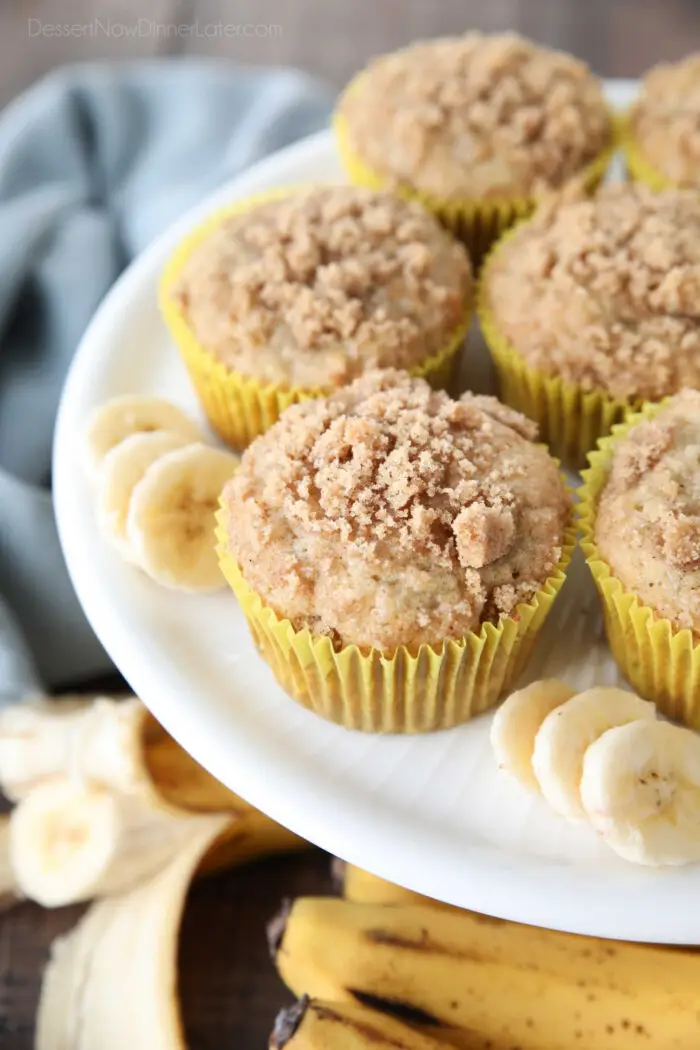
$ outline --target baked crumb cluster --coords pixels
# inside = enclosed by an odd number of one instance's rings
[[[653,419],[640,422],[616,446],[609,478],[600,499],[595,528],[595,538],[602,555],[625,587],[639,595],[641,600],[680,628],[689,628],[700,635],[700,391],[684,390],[673,398]]]
[[[424,209],[384,193],[344,186],[326,186],[270,201],[220,223],[190,256],[173,294],[199,342],[228,366],[246,374],[280,384],[330,388],[348,382],[368,368],[383,365],[411,368],[440,351],[462,318],[473,282],[467,254]]]
[[[700,184],[700,53],[694,53],[679,63],[658,65],[647,74],[643,80],[639,97],[631,112],[631,125],[636,139],[649,161],[675,183],[681,186],[696,187]]]
[[[239,472],[225,490],[230,548],[251,588],[298,629],[329,635],[336,644],[354,643],[386,650],[460,636],[508,613],[539,589],[558,563],[570,505],[554,461],[535,443],[533,424],[495,400],[466,394],[459,402],[402,372],[386,371],[369,374],[328,398],[295,405],[244,453]]]
[[[396,186],[409,185],[442,198],[495,197],[536,193],[560,185],[597,156],[609,143],[611,131],[601,85],[585,64],[568,55],[539,47],[515,34],[486,36],[476,32],[460,37],[420,43],[374,60],[346,94],[340,105],[353,149],[370,165]]]
[[[533,368],[580,385],[585,390],[602,389],[615,398],[657,400],[686,386],[700,386],[700,197],[681,190],[655,194],[642,186],[621,184],[603,188],[593,200],[582,199],[546,206],[502,247],[489,271],[487,297],[500,331]]]

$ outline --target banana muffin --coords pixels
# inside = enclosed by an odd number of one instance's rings
[[[375,59],[351,84],[342,97],[337,113],[348,149],[389,187],[416,191],[441,201],[524,198],[560,186],[596,159],[611,144],[612,128],[600,82],[584,63],[567,54],[543,48],[513,33],[489,36],[473,31],[464,36],[423,42]]]
[[[643,79],[639,97],[630,112],[629,125],[632,153],[629,159],[633,160],[636,153],[646,162],[661,179],[680,187],[700,187],[700,51],[675,64],[660,64],[649,71]],[[634,161],[631,165],[633,175],[644,177],[643,173],[636,172]]]
[[[541,375],[560,378],[584,393],[596,391],[623,402],[657,401],[686,387],[700,387],[700,197],[690,192],[671,190],[656,194],[642,185],[620,184],[603,187],[593,199],[568,200],[544,206],[496,250],[482,278],[481,305],[495,329],[519,358]]]
[[[168,293],[200,347],[231,372],[279,387],[327,390],[343,385],[370,368],[389,365],[416,371],[447,347],[463,324],[472,291],[472,279],[468,254],[424,209],[386,193],[345,186],[314,187],[255,204],[216,223],[192,250]]]
[[[562,553],[571,504],[554,460],[535,441],[534,425],[494,399],[467,394],[459,401],[404,373],[388,370],[370,373],[328,397],[288,408],[278,423],[246,450],[238,474],[223,491],[222,512],[228,552],[235,560],[247,585],[279,616],[289,620],[295,630],[328,637],[336,650],[351,644],[389,654],[400,646],[438,645],[447,639],[458,639],[515,612],[517,605],[529,601],[555,572]]]
[[[700,391],[684,390],[671,399],[654,417],[637,423],[614,446],[608,478],[600,496],[594,526],[594,537],[600,554],[625,589],[634,594],[661,617],[670,620],[676,629],[689,628],[700,641]]]

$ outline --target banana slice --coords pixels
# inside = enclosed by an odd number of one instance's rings
[[[86,429],[84,450],[87,470],[91,477],[96,477],[106,454],[127,437],[134,434],[165,430],[177,432],[188,442],[200,442],[202,435],[196,424],[177,407],[164,399],[149,396],[127,395],[110,400],[95,409],[90,418]]]
[[[691,731],[664,722],[643,720],[608,730],[588,748],[584,756],[581,795],[586,815],[604,840],[618,854],[632,863],[651,866],[677,866],[700,860],[700,738]]]
[[[97,500],[96,504],[98,523],[103,534],[125,560],[134,563],[136,559],[126,536],[126,522],[131,496],[134,488],[144,475],[147,469],[163,455],[189,443],[187,439],[175,431],[162,430],[149,433],[138,433],[130,435],[109,451],[103,459],[98,476]]]
[[[167,867],[128,893],[96,902],[73,930],[52,945],[51,957],[44,973],[37,1017],[35,1050],[142,1050],[187,1050],[177,996],[177,946],[180,923],[190,882],[207,850],[226,827],[228,817],[207,817]]]
[[[10,862],[16,883],[23,894],[45,907],[55,907],[125,891],[162,869],[195,832],[201,822],[211,818],[178,813],[139,798],[99,788],[84,787],[65,779],[56,779],[35,788],[12,812],[10,823]]]
[[[113,788],[126,793],[146,791],[149,779],[144,766],[142,739],[146,710],[137,698],[119,701],[99,697],[74,704],[61,700],[38,699],[11,706],[0,712],[0,786],[7,797],[14,801],[24,798],[36,787],[57,776],[64,775],[74,780]]]
[[[236,469],[238,460],[233,454],[198,444],[168,453],[151,466],[133,490],[127,521],[126,535],[141,568],[156,581],[171,588],[189,591],[207,591],[217,589],[224,585],[215,548],[215,516],[221,491]]]
[[[554,810],[571,821],[586,821],[586,816],[581,803],[580,786],[585,750],[608,730],[640,719],[653,720],[657,716],[654,705],[641,699],[633,693],[610,687],[596,687],[575,696],[546,716],[536,736],[532,764],[543,795]]]
[[[516,692],[506,699],[494,715],[490,736],[491,742],[499,767],[507,771],[529,790],[540,792],[539,783],[531,766],[536,736],[546,716],[575,695],[575,690],[554,678],[535,682]]]

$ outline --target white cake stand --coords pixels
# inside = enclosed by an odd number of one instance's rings
[[[568,825],[552,814],[543,801],[526,795],[497,770],[488,742],[489,716],[448,732],[414,738],[379,738],[346,731],[303,711],[281,691],[251,643],[242,614],[230,592],[197,598],[166,591],[117,558],[97,534],[92,495],[78,464],[81,436],[90,409],[109,397],[130,392],[158,392],[197,414],[196,400],[160,317],[156,301],[156,280],[171,247],[196,220],[227,200],[276,185],[342,177],[329,132],[320,133],[272,157],[214,195],[154,244],[132,265],[103,302],[77,352],[64,390],[55,439],[54,491],[59,530],[70,573],[87,616],[118,668],[169,732],[219,779],[276,819],[327,850],[405,886],[452,903],[513,920],[580,933],[648,941],[700,943],[700,867],[658,871],[635,868],[616,858],[587,828]],[[558,675],[581,687],[619,681],[605,644],[596,596],[584,565],[577,557],[527,676]],[[491,374],[477,336],[466,358],[464,385],[490,390]],[[612,102],[623,105],[634,95],[634,84],[619,82],[608,85]]]

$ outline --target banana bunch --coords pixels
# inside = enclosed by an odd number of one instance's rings
[[[303,848],[307,843],[257,811],[214,779],[181,749],[135,698],[117,701],[102,697],[89,701],[65,702],[36,699],[0,711],[0,788],[17,803],[10,816],[4,837],[0,836],[0,898],[7,889],[49,907],[124,893],[163,870],[202,830],[211,826],[212,815],[226,817],[215,846],[208,852],[202,871],[229,867],[260,856]],[[3,856],[11,876],[3,882]]]
[[[303,898],[285,907],[269,927],[270,948],[283,981],[296,996],[305,996],[293,1011],[280,1014],[270,1044],[276,1050],[289,1042],[303,1050],[340,1045],[345,1050],[365,1050],[376,1041],[411,1050],[425,1050],[436,1043],[471,1050],[569,1050],[579,1047],[600,1050],[625,1050],[645,1046],[660,1050],[696,1050],[700,1043],[700,954],[690,950],[622,943],[543,930],[490,918],[432,902],[347,865],[342,875],[346,898]],[[388,1018],[394,1019],[395,1029],[381,1028]]]
[[[188,591],[209,591],[224,586],[215,550],[215,516],[221,489],[235,471],[239,459],[230,453],[206,445],[195,423],[170,403],[159,398],[130,395],[111,400],[94,411],[86,429],[84,455],[86,469],[96,488],[97,519],[103,535],[123,558],[166,587]]]
[[[553,810],[571,822],[589,822],[611,849],[630,862],[650,866],[679,865],[700,861],[700,736],[691,731],[657,719],[655,706],[632,693],[615,688],[595,687],[577,695],[566,684],[553,680],[537,682],[511,695],[497,711],[492,722],[491,741],[499,765],[529,790],[540,791]]]

